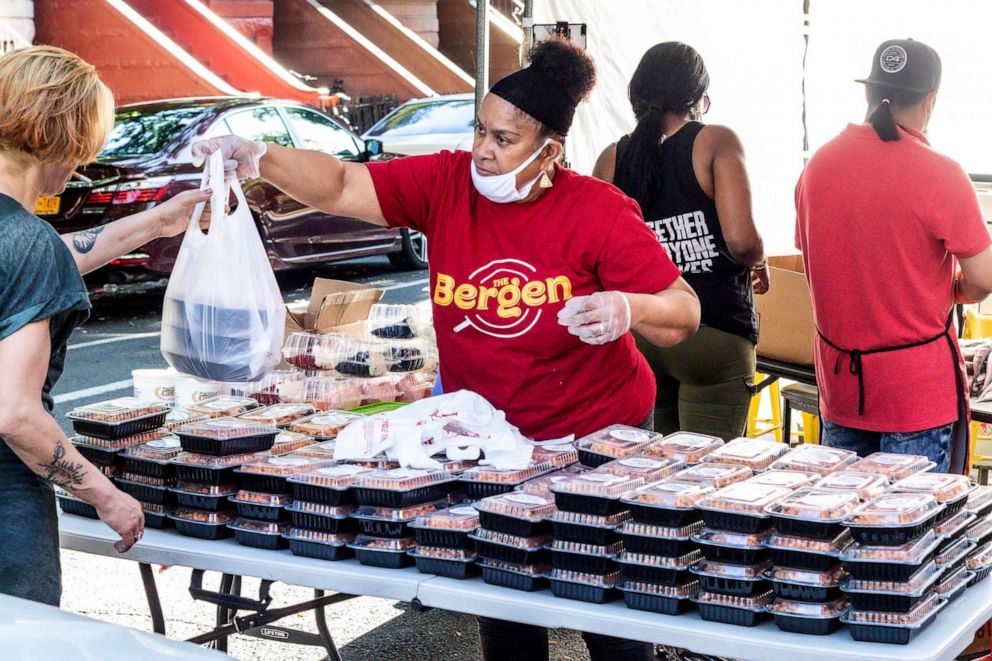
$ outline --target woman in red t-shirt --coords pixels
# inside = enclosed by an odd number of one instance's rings
[[[629,330],[633,329],[658,346],[676,345],[696,331],[700,314],[698,300],[642,219],[635,203],[609,184],[571,172],[558,164],[577,103],[589,94],[595,79],[594,65],[584,51],[562,40],[540,43],[531,54],[532,65],[497,82],[480,107],[472,153],[450,152],[363,164],[345,163],[320,152],[288,149],[228,136],[194,144],[196,158],[219,149],[239,177],[263,177],[299,201],[333,214],[352,216],[380,225],[415,229],[427,236],[431,271],[431,294],[445,390],[469,389],[483,395],[526,435],[538,439],[587,434],[613,423],[650,426],[654,401],[654,379]],[[547,657],[547,633],[543,628],[483,620],[483,653],[486,659]],[[589,635],[592,658],[654,659],[651,645]]]

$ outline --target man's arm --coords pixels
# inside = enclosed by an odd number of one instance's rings
[[[992,247],[985,249],[977,254],[967,258],[959,258],[962,275],[956,282],[956,291],[964,298],[970,301],[979,302],[985,299],[992,291]]]
[[[123,537],[117,545],[118,552],[126,551],[140,538],[144,523],[143,511],[137,501],[116,489],[106,477],[83,457],[69,441],[56,422],[43,407],[41,396],[50,356],[50,340],[49,321],[45,319],[28,325],[0,341],[0,397],[0,437],[32,472],[94,506],[102,520]]]

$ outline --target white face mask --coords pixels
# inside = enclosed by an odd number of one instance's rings
[[[471,163],[471,174],[473,183],[480,194],[495,203],[511,203],[521,201],[527,197],[540,176],[534,178],[520,189],[516,189],[516,176],[535,160],[540,153],[552,140],[546,139],[544,143],[528,158],[511,172],[498,175],[483,176],[478,171],[474,159]]]

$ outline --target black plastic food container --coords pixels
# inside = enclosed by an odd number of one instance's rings
[[[93,519],[98,519],[99,517],[95,507],[83,501],[59,495],[58,498],[60,507],[64,513],[80,516]]]
[[[834,631],[839,627],[840,621],[839,616],[830,618],[814,618],[789,615],[778,613],[773,613],[774,620],[776,625],[780,630],[791,633],[795,633],[809,635],[817,635],[821,636],[828,635]]]
[[[286,508],[290,515],[294,527],[302,529],[331,534],[340,534],[354,532],[358,529],[357,521],[351,517],[331,516],[299,510],[294,508]]]
[[[620,541],[620,537],[615,528],[585,525],[576,523],[551,520],[551,530],[554,538],[558,540],[585,543],[600,546],[606,546]],[[668,555],[659,553],[657,555]]]
[[[795,569],[820,572],[829,571],[837,562],[837,558],[829,555],[787,549],[769,548],[769,557],[774,565]]]
[[[228,439],[219,439],[182,433],[181,429],[174,432],[179,437],[183,451],[214,456],[226,456],[238,454],[259,452],[269,450],[273,447],[278,431],[267,433]]]
[[[232,526],[235,537],[237,541],[240,545],[267,550],[276,550],[288,547],[288,541],[283,537],[282,533],[272,533],[249,530],[239,527]]]
[[[702,590],[719,594],[734,596],[749,597],[764,593],[772,588],[768,580],[749,580],[703,575],[698,576]]]
[[[540,590],[547,585],[547,579],[540,575],[534,575],[511,571],[484,564],[480,564],[483,581],[488,584],[529,592]]]
[[[772,583],[776,596],[783,599],[806,602],[817,603],[832,601],[843,594],[839,586],[816,586],[778,581]]]
[[[175,525],[176,529],[180,534],[196,538],[210,540],[217,540],[232,537],[233,531],[227,526],[227,522],[219,523],[211,523],[192,521],[188,519],[175,517],[171,517]]]
[[[389,490],[358,486],[354,488],[355,496],[359,505],[395,508],[400,508],[412,506],[443,499],[457,487],[458,483],[453,481],[432,484],[427,486],[406,491]]]
[[[549,578],[552,592],[556,597],[593,603],[602,604],[617,599],[619,592],[615,587],[604,587],[569,581],[558,580]]]
[[[354,557],[353,550],[346,544],[329,544],[311,540],[305,540],[287,536],[287,540],[289,548],[292,554],[297,556],[332,561],[336,561],[348,559]]]
[[[472,561],[468,561],[434,558],[417,555],[413,555],[417,568],[421,573],[434,575],[456,579],[464,579],[479,575],[479,567]]]
[[[627,607],[633,609],[669,615],[678,615],[687,612],[692,606],[691,600],[687,598],[674,598],[631,591],[624,591],[624,600]]]
[[[364,565],[385,568],[397,569],[414,565],[414,559],[405,551],[390,551],[375,549],[371,549],[360,546],[350,546],[359,562]]]
[[[553,568],[563,570],[602,575],[613,573],[618,569],[614,557],[589,555],[568,551],[550,549]]]
[[[479,514],[480,526],[483,528],[519,537],[533,537],[547,534],[552,530],[550,522],[544,520],[532,521],[480,510]]]
[[[169,487],[150,485],[118,478],[114,480],[118,488],[125,493],[140,501],[161,505],[174,505],[176,501],[175,495]]]
[[[245,518],[259,521],[272,522],[289,521],[289,514],[282,506],[265,504],[238,500],[232,498],[231,501],[235,506],[238,515]]]
[[[615,498],[607,498],[582,494],[555,492],[555,501],[557,508],[564,511],[581,513],[599,516],[608,516],[628,509],[628,505]]]
[[[150,432],[163,427],[169,411],[163,411],[151,415],[120,422],[111,423],[74,417],[70,418],[75,433],[80,435],[107,440],[115,440]]]
[[[705,621],[717,622],[739,626],[752,627],[759,624],[769,616],[763,611],[757,611],[707,603],[697,602],[700,618]]]

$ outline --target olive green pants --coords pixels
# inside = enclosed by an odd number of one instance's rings
[[[688,340],[674,347],[666,348],[655,347],[636,334],[637,346],[646,357],[656,377],[657,385],[654,426],[657,432],[668,434],[681,430],[718,436],[726,440],[740,436],[744,433],[755,370],[755,345],[747,339],[706,326],[701,326],[696,334]]]

